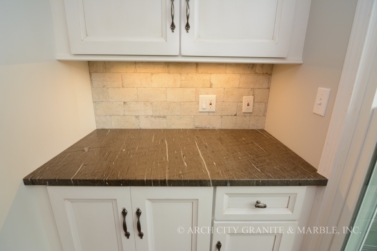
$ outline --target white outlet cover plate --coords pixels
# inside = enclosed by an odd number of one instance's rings
[[[243,97],[243,101],[242,112],[245,113],[252,113],[253,109],[253,101],[254,97],[252,96],[245,96]]]
[[[323,116],[325,116],[326,110],[331,92],[331,89],[325,88],[320,87],[319,89],[318,87],[317,95],[315,101],[314,107],[313,109],[313,113]]]
[[[199,95],[199,112],[215,112],[216,108],[216,95]]]

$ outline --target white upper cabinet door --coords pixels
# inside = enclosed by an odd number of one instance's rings
[[[195,234],[196,227],[204,227],[208,231],[211,226],[213,188],[207,187],[131,187],[131,192],[134,222],[136,248],[139,251],[204,251],[210,249],[210,240],[211,236],[210,232],[205,234]],[[138,223],[142,233],[138,232]]]
[[[134,232],[132,228],[132,213],[130,197],[130,188],[120,187],[121,188],[111,187],[106,188],[100,187],[48,187],[48,191],[59,234],[64,251],[135,251],[135,247]],[[126,224],[127,230],[130,234],[129,238],[126,237],[123,224]],[[122,215],[124,214],[123,210],[127,210],[127,215]]]
[[[196,0],[181,0],[181,31],[182,55],[191,56],[255,57],[287,57],[289,50],[295,12],[296,1],[301,1],[299,0]],[[187,15],[189,13],[189,29],[186,33]]]
[[[97,54],[120,55],[179,55],[179,1],[174,1],[176,7],[172,8],[170,0],[64,0],[70,45],[72,54]],[[172,11],[174,11],[174,20],[176,27],[174,33],[170,28],[172,21]]]

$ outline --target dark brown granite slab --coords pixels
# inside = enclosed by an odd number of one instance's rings
[[[312,186],[323,186],[327,184],[327,179],[317,173],[315,168],[309,164],[264,130],[181,130],[155,129],[151,130],[141,129],[97,129],[67,149],[24,178],[24,185],[77,186]]]

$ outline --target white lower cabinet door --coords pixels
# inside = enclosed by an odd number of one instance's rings
[[[297,222],[246,222],[235,221],[219,222],[215,221],[214,223],[212,245],[211,251],[291,251],[294,243],[295,237],[294,233],[297,227]]]
[[[131,187],[131,192],[135,234],[136,249],[139,251],[205,251],[210,249],[210,241],[211,235],[208,231],[211,225],[212,211],[213,188],[193,187]],[[198,234],[199,231],[208,232],[204,234]]]
[[[135,251],[134,232],[132,228],[132,213],[130,195],[130,188],[120,187],[48,187],[48,191],[59,234],[64,251]],[[126,237],[126,227],[129,234],[129,238]]]

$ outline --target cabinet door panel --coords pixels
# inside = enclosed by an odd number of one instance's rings
[[[179,51],[179,32],[176,30],[174,34],[170,29],[171,19],[171,0],[145,0],[141,1],[125,0],[65,0],[66,15],[71,48],[72,54],[100,54],[133,55],[178,55]],[[176,16],[175,20],[176,24],[178,20]]]
[[[296,0],[208,0],[204,1],[196,0],[189,1],[190,9],[190,14],[189,23],[191,28],[188,33],[184,30],[187,20],[185,15],[182,16],[182,55],[205,56],[225,56],[248,57],[286,57],[288,54],[290,39],[293,25],[293,20]],[[182,13],[186,13],[186,1],[182,0]]]
[[[297,227],[297,222],[250,222],[230,221],[226,222],[214,221],[214,231],[211,250],[217,251],[216,245],[219,241],[222,244],[221,251],[291,251],[294,243],[295,235],[289,231],[295,231]]]
[[[161,187],[131,187],[131,193],[133,208],[133,213],[140,209],[142,213],[140,217],[141,229],[144,235],[142,239],[136,235],[136,247],[138,251],[194,251],[209,250],[210,242],[210,234],[191,234],[190,229],[194,230],[195,227],[211,227],[212,200],[213,192],[213,188],[187,188],[175,187],[174,189]],[[137,229],[137,217],[134,215],[134,228]],[[181,234],[178,230],[182,230]]]
[[[105,250],[112,251],[135,251],[135,245],[132,227],[132,213],[129,188],[92,188],[80,187],[48,187],[49,195],[61,241],[65,251],[101,251]],[[121,213],[124,207],[129,211],[126,219],[128,230],[131,234],[130,239],[126,239],[122,226],[123,219]]]

